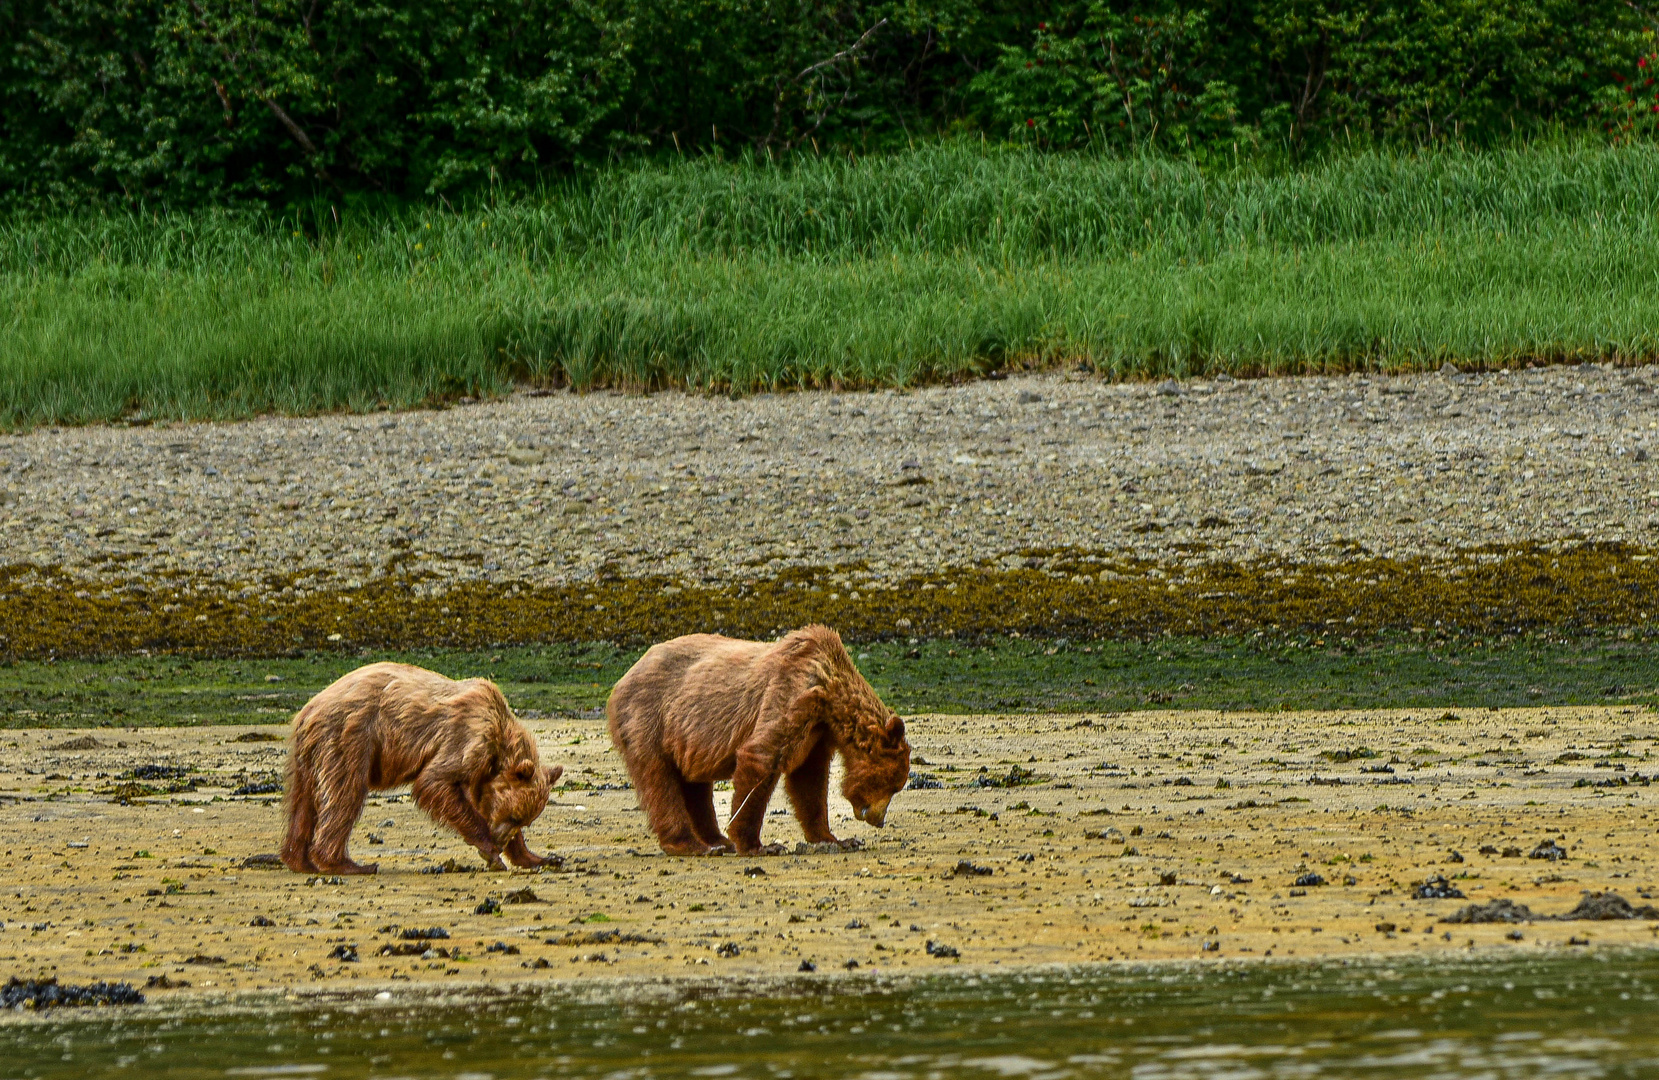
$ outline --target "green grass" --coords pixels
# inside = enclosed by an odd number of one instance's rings
[[[1532,705],[1606,704],[1659,709],[1659,644],[1587,638],[1558,641],[1523,639],[1488,648],[1389,640],[1358,648],[1326,649],[1304,641],[1166,639],[1150,643],[1111,641],[1059,643],[1000,638],[975,645],[875,643],[856,648],[860,666],[890,706],[907,713],[1092,712],[1161,708],[1252,710],[1347,708],[1418,708],[1430,710]],[[134,657],[105,661],[20,662],[5,666],[0,686],[0,728],[283,723],[314,693],[351,668],[375,658],[418,663],[455,677],[488,676],[500,682],[516,710],[533,716],[598,715],[611,686],[640,654],[601,643],[477,651],[390,652],[348,657],[333,653],[263,660],[198,660]]]
[[[1569,357],[1654,358],[1659,343],[1659,148],[1546,145],[1488,154],[1352,155],[1287,173],[1208,175],[1180,162],[1023,153],[945,144],[887,158],[725,163],[709,160],[616,170],[506,206],[329,223],[324,231],[225,213],[15,221],[0,227],[0,425],[374,408],[503,391],[517,381],[723,389],[911,383],[972,375],[1016,363],[1086,362],[1117,376],[1508,362]]]

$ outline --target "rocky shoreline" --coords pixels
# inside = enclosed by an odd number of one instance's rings
[[[44,430],[0,438],[0,532],[10,563],[55,568],[85,582],[190,576],[243,591],[352,587],[398,568],[431,582],[562,587],[607,575],[664,577],[691,586],[766,580],[792,568],[854,565],[875,582],[994,560],[1020,566],[1031,549],[1080,549],[1160,562],[1340,559],[1357,550],[1390,558],[1431,559],[1482,545],[1659,541],[1659,369],[1588,365],[1495,372],[1114,384],[1079,373],[1036,375],[906,392],[769,394],[739,400],[678,394],[531,394],[444,411],[265,419],[242,422]]]

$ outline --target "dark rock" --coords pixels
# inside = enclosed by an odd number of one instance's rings
[[[449,958],[449,951],[441,948],[435,949],[423,942],[408,942],[406,943],[389,943],[382,946],[375,955],[380,956],[416,956],[426,958]]]
[[[797,970],[804,973],[816,972],[816,966],[812,961],[803,959],[800,964]]]
[[[926,944],[925,948],[928,955],[940,958],[957,958],[961,956],[958,947],[929,940]]]
[[[479,867],[464,863],[452,857],[447,859],[440,863],[433,866],[423,867],[420,872],[424,874],[467,873],[476,873]]]
[[[359,962],[358,947],[354,944],[339,944],[328,954],[328,958],[352,963]]]
[[[1530,859],[1538,859],[1552,861],[1559,861],[1566,858],[1568,853],[1552,838],[1541,842],[1526,856]]]
[[[661,944],[665,940],[661,937],[643,934],[636,932],[608,929],[599,931],[569,932],[559,938],[548,941],[549,945],[571,946],[617,944]]]
[[[518,955],[521,951],[517,945],[510,945],[502,941],[498,941],[484,949],[486,953],[499,953],[509,955]]]
[[[504,904],[528,904],[545,903],[528,886],[505,894],[500,901]]]
[[[270,927],[275,925],[274,921],[263,915],[255,915],[248,925],[254,927]]]
[[[447,929],[440,927],[431,927],[427,928],[411,928],[403,929],[399,935],[400,939],[412,941],[421,940],[441,940],[448,939],[450,935]]]
[[[1309,887],[1322,886],[1326,884],[1325,879],[1317,873],[1310,872],[1301,875],[1294,880],[1293,885],[1300,887]]]
[[[955,876],[990,876],[994,874],[994,869],[975,864],[967,860],[959,860],[951,873]]]
[[[734,942],[724,942],[715,951],[718,956],[731,958],[739,955],[742,951],[740,946]]]
[[[1412,894],[1415,899],[1441,899],[1464,898],[1464,894],[1442,875],[1435,875],[1416,888]]]
[[[864,845],[862,838],[855,837],[836,841],[827,841],[819,843],[798,842],[794,850],[794,855],[844,853],[862,849]]]
[[[942,789],[944,785],[932,774],[912,771],[906,790]]]
[[[1358,759],[1370,759],[1379,756],[1377,751],[1363,746],[1355,748],[1321,752],[1321,756],[1334,763],[1345,763]]]
[[[969,782],[971,786],[986,788],[1009,788],[1044,782],[1047,778],[1038,774],[1034,771],[1015,764],[1006,775],[991,775],[983,771]]]
[[[1563,921],[1590,920],[1659,919],[1659,909],[1650,904],[1636,907],[1614,892],[1593,892],[1586,894],[1575,908],[1557,918]]]
[[[130,771],[127,778],[143,781],[177,779],[185,778],[189,771],[184,767],[155,764],[145,764],[136,767]]]
[[[145,997],[128,982],[112,983],[101,981],[84,985],[60,985],[55,977],[43,980],[20,980],[14,976],[0,990],[0,1008],[37,1010],[58,1007],[77,1007],[142,1004]]]
[[[231,794],[235,796],[245,796],[271,794],[279,794],[283,791],[281,783],[272,781],[256,782],[245,784],[233,790]]]
[[[104,749],[109,747],[88,734],[47,747],[49,751],[86,751]]]
[[[1471,904],[1440,920],[1444,923],[1457,924],[1514,923],[1533,921],[1539,918],[1525,905],[1518,904],[1506,898],[1498,898],[1484,904]]]

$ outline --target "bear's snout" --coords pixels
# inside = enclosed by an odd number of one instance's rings
[[[867,824],[877,828],[883,827],[885,820],[885,812],[890,803],[891,797],[890,795],[861,808],[855,808],[856,816]]]

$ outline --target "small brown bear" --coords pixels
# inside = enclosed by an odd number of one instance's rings
[[[775,785],[781,776],[807,841],[840,843],[828,826],[828,782],[832,757],[841,753],[845,769],[843,792],[859,820],[882,828],[890,798],[908,782],[910,754],[903,721],[885,706],[857,670],[835,631],[816,624],[791,633],[775,643],[752,642],[705,634],[685,636],[654,646],[618,681],[607,703],[610,735],[633,780],[640,803],[664,851],[672,854],[777,853],[781,845],[761,846],[761,826]],[[733,810],[726,837],[720,830],[713,806],[713,783],[730,778]]]
[[[352,671],[314,696],[295,716],[286,779],[287,834],[280,854],[292,871],[372,875],[378,864],[359,865],[346,854],[349,837],[369,792],[411,783],[415,802],[434,820],[452,827],[496,869],[503,869],[502,854],[519,867],[535,867],[547,861],[529,850],[521,831],[541,814],[562,767],[542,768],[535,738],[513,714],[499,688],[484,678],[456,681],[409,664],[377,663]]]

